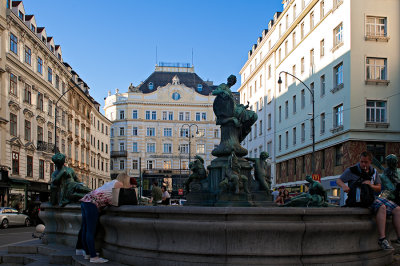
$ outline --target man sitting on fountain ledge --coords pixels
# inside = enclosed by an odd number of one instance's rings
[[[363,185],[364,184],[368,185],[375,193],[379,193],[381,190],[381,180],[376,171],[371,165],[373,156],[370,152],[365,151],[360,154],[360,162],[346,170],[336,182],[348,195],[352,194],[352,189],[361,189],[355,185],[360,179]],[[386,225],[386,215],[393,215],[393,222],[398,238],[400,231],[400,209],[398,205],[387,199],[377,197],[369,207],[371,209],[376,213],[376,221],[379,237],[378,243],[382,249],[389,250],[393,249],[386,237],[385,231]],[[358,203],[362,197],[359,191],[356,196]],[[348,182],[348,185],[344,184]]]

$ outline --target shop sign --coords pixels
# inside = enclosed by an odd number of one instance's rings
[[[180,188],[178,190],[178,195],[183,195],[183,190],[184,189]]]
[[[312,179],[316,181],[321,182],[321,175],[319,174],[313,174],[312,177]]]

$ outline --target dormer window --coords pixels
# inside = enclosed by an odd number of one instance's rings
[[[154,89],[154,85],[151,81],[148,85],[149,90],[153,90]]]
[[[198,84],[197,89],[200,93],[203,89],[203,88],[202,84]]]
[[[54,52],[54,46],[51,46],[51,51]]]
[[[18,15],[19,13],[19,18],[24,21],[24,15],[20,10],[19,12]]]
[[[61,59],[61,54],[59,53],[58,52],[57,56],[60,61]]]
[[[36,32],[36,27],[33,25],[31,25],[31,32],[32,30],[35,34]]]
[[[46,39],[43,35],[42,37],[42,41],[45,43],[46,43]]]

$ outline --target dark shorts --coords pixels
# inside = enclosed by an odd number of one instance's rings
[[[371,209],[376,213],[381,206],[384,205],[386,206],[386,212],[388,216],[392,215],[392,211],[398,206],[397,204],[387,199],[383,198],[377,198],[373,203],[371,206]]]

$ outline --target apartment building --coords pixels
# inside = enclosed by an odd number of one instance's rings
[[[109,160],[109,154],[88,142],[90,135],[95,135],[101,142],[109,143],[109,136],[91,125],[92,117],[101,122],[104,127],[110,127],[111,123],[99,111],[99,104],[89,95],[89,87],[63,59],[61,46],[56,43],[54,37],[48,35],[46,28],[37,26],[35,15],[27,15],[22,1],[6,1],[2,0],[0,8],[0,20],[1,40],[3,44],[0,49],[0,102],[0,146],[1,190],[1,206],[10,206],[27,209],[30,202],[46,201],[49,195],[49,186],[52,172],[55,170],[51,158],[56,148],[67,156],[67,165],[73,167],[79,178],[88,185],[94,188],[103,182],[110,179],[109,174],[93,164],[89,166],[89,161],[95,157],[102,157],[104,161]],[[88,176],[98,179],[92,182]]]
[[[131,85],[127,92],[122,93],[117,89],[114,95],[110,91],[105,101],[105,113],[107,118],[112,121],[111,134],[111,172],[113,177],[122,171],[126,171],[132,176],[139,178],[143,174],[144,194],[148,193],[153,179],[168,185],[174,196],[183,193],[183,184],[189,173],[189,162],[197,154],[203,157],[205,161],[205,166],[210,164],[213,158],[211,152],[220,141],[220,129],[215,123],[215,118],[212,107],[215,96],[211,95],[211,91],[215,88],[210,81],[203,81],[194,71],[194,67],[188,64],[170,63],[161,63],[155,66],[155,70],[146,80],[136,87]]]
[[[399,155],[400,141],[400,122],[396,117],[400,110],[398,89],[399,77],[399,38],[397,33],[400,25],[397,12],[400,8],[400,1],[386,1],[383,6],[379,1],[367,0],[283,0],[283,11],[277,13],[270,23],[267,31],[249,53],[249,58],[241,72],[243,81],[240,91],[243,96],[259,75],[266,75],[265,71],[271,64],[274,80],[266,86],[274,91],[273,119],[274,127],[275,172],[277,185],[297,186],[302,184],[305,176],[311,174],[319,174],[325,188],[329,190],[331,198],[336,198],[340,193],[334,182],[347,167],[357,162],[359,154],[364,150],[370,150],[383,164],[385,155],[392,153]],[[314,98],[315,146],[315,171],[312,173],[312,150],[313,146],[312,117],[313,98]],[[258,95],[249,99],[250,103],[258,99]],[[260,62],[261,54],[267,55]],[[279,76],[282,82],[278,84]],[[258,144],[251,147],[257,148]],[[305,83],[305,87],[299,80]]]

